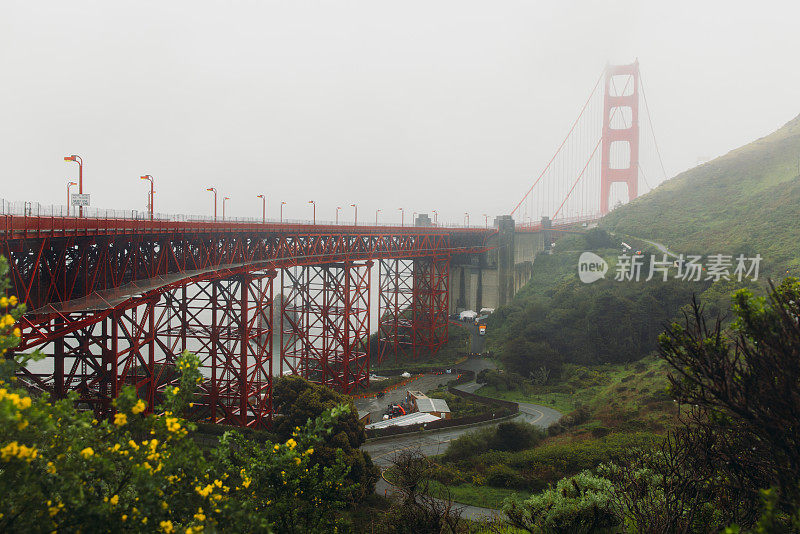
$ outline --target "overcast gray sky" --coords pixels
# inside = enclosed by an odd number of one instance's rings
[[[485,1],[374,1],[281,2],[257,1],[54,1],[4,0],[0,16],[0,198],[63,204],[67,179],[76,177],[76,168],[62,161],[62,155],[77,153],[85,157],[85,187],[96,207],[143,209],[146,197],[142,173],[156,176],[156,211],[201,214],[211,213],[210,185],[229,197],[230,215],[260,216],[259,193],[267,193],[271,213],[283,199],[287,218],[310,218],[309,199],[318,201],[318,218],[333,219],[334,206],[359,202],[361,220],[373,219],[375,208],[396,219],[400,205],[410,212],[438,209],[444,219],[460,221],[463,213],[508,214],[552,155],[606,63],[627,63],[638,57],[665,165],[670,176],[772,131],[800,113],[800,6],[797,2]]]

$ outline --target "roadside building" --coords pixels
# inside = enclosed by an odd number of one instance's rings
[[[414,412],[428,413],[442,419],[451,419],[451,412],[447,403],[444,399],[431,398],[419,391],[412,391],[408,390],[406,398],[407,403]]]
[[[408,426],[418,424],[431,422],[439,420],[439,418],[431,414],[427,413],[417,412],[369,424],[364,427],[367,429],[376,429],[385,428],[393,426]]]

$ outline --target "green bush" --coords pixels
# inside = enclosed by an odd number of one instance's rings
[[[509,499],[504,503],[503,510],[512,525],[530,532],[577,534],[594,532],[618,526],[622,521],[614,508],[613,487],[610,481],[586,471],[567,479],[560,480],[555,487],[533,496],[524,501]]]
[[[78,393],[52,403],[46,394],[34,399],[10,382],[0,383],[0,519],[1,532],[33,532],[70,531],[103,532],[112,530],[182,532],[216,531],[328,531],[333,525],[335,508],[344,508],[350,489],[341,483],[348,469],[341,461],[324,469],[311,463],[317,447],[338,417],[350,409],[340,405],[301,426],[283,443],[249,441],[234,430],[224,433],[217,448],[205,455],[189,434],[195,426],[179,416],[192,398],[194,386],[202,380],[197,356],[186,353],[176,361],[181,383],[166,390],[165,405],[153,414],[130,386],[114,401],[115,413],[113,420],[93,421],[91,412],[77,411]]]
[[[502,488],[521,489],[528,488],[530,484],[519,472],[504,465],[494,465],[489,468],[486,474],[486,484],[492,486]]]
[[[489,448],[493,450],[506,451],[517,451],[529,448],[538,444],[544,438],[544,432],[537,427],[529,424],[517,422],[502,422],[497,426],[489,443]]]

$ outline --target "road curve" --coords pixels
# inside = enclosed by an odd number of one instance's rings
[[[489,422],[462,427],[420,432],[383,438],[372,440],[362,445],[361,449],[369,453],[373,461],[382,471],[390,466],[398,453],[410,449],[418,449],[427,456],[442,454],[453,440],[468,432],[498,424],[490,420]],[[548,407],[529,403],[519,403],[519,414],[511,420],[529,423],[545,429],[559,420],[562,414]],[[472,520],[486,519],[499,515],[499,510],[456,503],[461,517]],[[494,362],[481,358],[470,358],[458,368],[474,371],[477,375],[481,370],[495,368]],[[393,494],[398,490],[381,478],[376,485],[376,492],[383,495]],[[473,381],[455,387],[459,390],[472,393],[482,386]]]

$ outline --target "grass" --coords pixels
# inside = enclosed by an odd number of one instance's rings
[[[534,393],[517,390],[500,390],[491,386],[484,386],[477,391],[477,394],[492,398],[518,402],[538,404],[552,408],[564,414],[571,412],[576,408],[578,403],[575,395],[566,393]]]
[[[430,481],[430,493],[435,496],[441,498],[446,498],[449,490],[449,495],[452,500],[458,503],[493,509],[501,509],[504,499],[512,497],[526,497],[530,493],[520,490],[515,490],[503,488],[497,488],[483,485],[479,486],[472,484],[463,484],[447,486],[437,481]]]
[[[672,404],[665,394],[667,369],[666,364],[654,355],[635,363],[611,364],[596,366],[565,366],[561,379],[545,386],[528,385],[521,390],[499,390],[495,387],[485,386],[478,390],[478,394],[499,399],[544,405],[567,415],[580,406],[588,408],[594,420],[598,420],[604,427],[617,428],[642,428],[658,431],[663,430],[672,418],[674,411]]]

